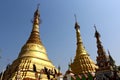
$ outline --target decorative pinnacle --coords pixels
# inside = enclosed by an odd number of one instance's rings
[[[96,38],[100,37],[100,36],[99,32],[98,32],[96,27],[94,23],[95,32],[95,36]]]
[[[79,28],[77,29],[81,28],[80,27],[77,22],[77,18],[75,13],[74,15],[75,19],[75,29]]]
[[[40,41],[39,31],[39,27],[40,21],[39,16],[40,18],[39,7],[39,3],[36,10],[34,13],[33,27],[31,34],[27,42],[27,43],[31,43],[42,44],[41,39]]]
[[[40,3],[39,5],[38,3],[37,8],[34,14],[34,18],[33,23],[39,25],[40,23],[40,18],[39,20],[40,15],[39,11],[39,7]]]

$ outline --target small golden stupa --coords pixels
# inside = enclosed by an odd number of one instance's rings
[[[35,80],[39,78],[41,80],[48,80],[48,76],[50,79],[56,76],[52,74],[58,73],[57,72],[57,70],[53,64],[48,58],[45,47],[43,45],[40,38],[39,27],[40,21],[39,17],[40,17],[39,9],[38,7],[34,14],[33,27],[31,34],[25,45],[22,47],[18,57],[14,62],[10,65],[9,66],[6,70],[3,77],[3,80]]]
[[[70,66],[72,71],[72,73],[76,74],[77,75],[85,74],[93,72],[95,72],[95,70],[97,67],[90,57],[86,50],[85,49],[85,48],[82,41],[80,33],[80,27],[77,22],[76,20],[75,27],[76,32],[77,44],[76,55],[73,62],[72,62]]]

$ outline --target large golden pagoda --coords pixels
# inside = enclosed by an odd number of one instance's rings
[[[4,74],[3,79],[4,80],[10,80],[8,79],[13,80],[36,80],[38,78],[42,78],[39,80],[48,80],[48,76],[49,78],[54,77],[56,76],[54,74],[53,76],[51,75],[57,72],[57,71],[55,67],[51,61],[49,60],[47,55],[46,50],[41,41],[39,33],[39,28],[40,20],[39,18],[40,16],[38,8],[37,9],[34,14],[33,27],[31,34],[25,45],[22,47],[21,52],[20,52],[18,57],[12,64],[8,66]]]
[[[95,72],[95,70],[97,67],[90,57],[86,50],[85,49],[85,48],[82,41],[80,33],[80,27],[77,22],[76,20],[75,27],[76,32],[77,44],[76,55],[73,62],[71,64],[71,69],[74,74],[84,74],[88,73]]]

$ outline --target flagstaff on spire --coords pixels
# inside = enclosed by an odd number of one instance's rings
[[[75,13],[74,15],[75,19],[75,22],[77,22],[77,18]]]
[[[95,31],[97,31],[95,24],[94,25]]]

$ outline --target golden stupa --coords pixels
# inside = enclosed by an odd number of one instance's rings
[[[34,14],[33,27],[31,34],[25,45],[22,47],[18,57],[6,70],[3,77],[3,80],[35,80],[39,78],[41,79],[39,80],[48,80],[48,79],[48,75],[51,79],[54,75],[53,76],[51,75],[49,76],[50,73],[51,74],[56,73],[57,71],[54,65],[53,64],[48,58],[45,47],[43,45],[40,38],[39,29],[40,20],[39,18],[40,16],[38,8],[37,9]],[[49,74],[47,72],[46,74],[46,71],[50,71],[49,72]]]
[[[85,48],[82,41],[80,33],[80,26],[78,24],[76,20],[75,27],[76,32],[77,44],[76,55],[73,62],[72,62],[70,66],[72,71],[72,73],[77,74],[85,74],[93,72],[95,72],[95,70],[97,67],[90,57],[86,50],[85,49]]]

